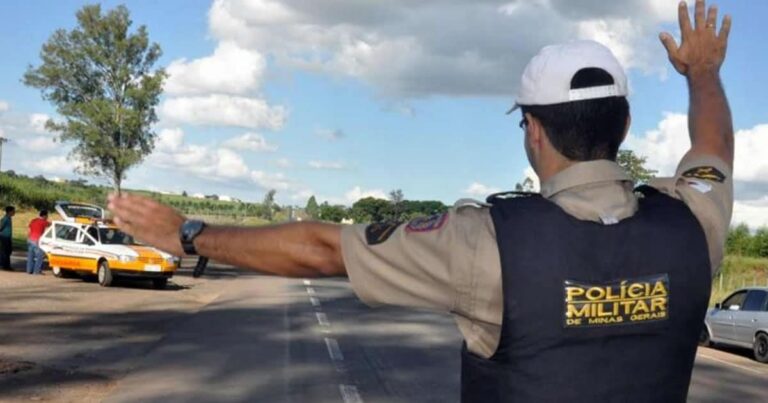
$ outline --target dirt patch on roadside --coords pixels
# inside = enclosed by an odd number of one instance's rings
[[[62,369],[46,367],[27,361],[21,361],[0,357],[0,402],[39,401],[62,402],[100,402],[115,385],[115,381],[103,375],[79,372],[75,369]]]

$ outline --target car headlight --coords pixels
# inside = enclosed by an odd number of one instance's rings
[[[175,265],[178,261],[179,260],[175,257],[169,257],[165,259],[166,264],[169,265]]]
[[[134,256],[128,255],[120,255],[119,257],[119,261],[123,263],[127,263],[134,262],[138,259]]]

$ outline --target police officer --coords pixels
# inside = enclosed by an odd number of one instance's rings
[[[733,131],[729,108],[719,76],[730,27],[729,16],[716,31],[717,9],[697,0],[693,25],[684,2],[679,8],[682,42],[679,47],[668,33],[660,36],[675,69],[686,77],[690,94],[689,123],[691,146],[672,177],[654,179],[636,191],[630,177],[614,162],[630,123],[626,75],[610,51],[597,43],[584,41],[546,47],[526,67],[515,109],[522,109],[526,153],[541,182],[541,194],[501,194],[489,198],[488,203],[461,201],[446,213],[405,223],[341,226],[312,222],[257,228],[218,227],[186,219],[171,208],[137,196],[112,197],[109,205],[122,229],[151,244],[175,254],[201,254],[223,262],[288,276],[348,275],[358,297],[370,305],[388,304],[430,308],[452,312],[465,339],[462,357],[462,400],[470,402],[521,401],[525,402],[596,401],[685,402],[698,339],[710,292],[711,275],[720,263],[732,208]]]

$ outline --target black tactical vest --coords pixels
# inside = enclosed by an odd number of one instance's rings
[[[686,204],[644,186],[636,214],[612,226],[576,219],[551,202],[537,195],[494,200],[491,209],[501,259],[504,305],[501,339],[497,351],[490,359],[483,359],[463,349],[462,358],[462,402],[685,402],[697,346],[710,294],[711,279],[708,249],[702,228]]]

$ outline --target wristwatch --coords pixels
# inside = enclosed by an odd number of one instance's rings
[[[194,242],[195,238],[206,228],[206,224],[202,221],[198,220],[187,220],[182,225],[180,229],[180,241],[185,254],[190,255],[198,255]]]

